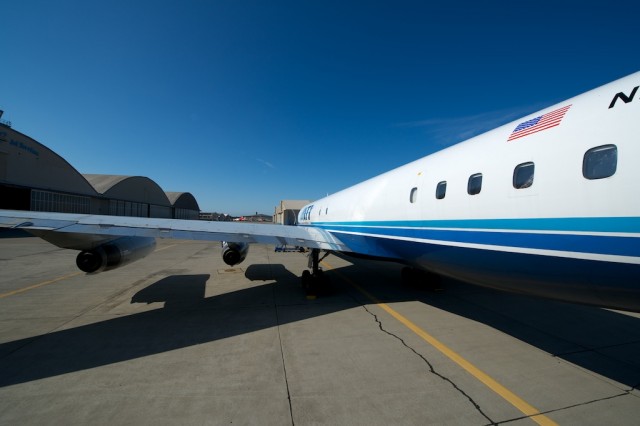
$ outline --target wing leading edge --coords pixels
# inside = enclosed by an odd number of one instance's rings
[[[223,222],[214,222],[191,220],[127,217],[23,211],[0,210],[0,227],[22,229],[39,233],[80,234],[117,238],[123,236],[218,241],[229,241],[247,243],[259,243],[279,245],[289,245],[337,251],[351,251],[346,245],[328,231],[310,226],[294,226]]]

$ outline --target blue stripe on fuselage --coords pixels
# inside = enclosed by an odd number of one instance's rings
[[[339,232],[343,240],[345,234],[367,234],[383,238],[400,239],[430,240],[462,244],[473,244],[519,248],[626,256],[640,256],[640,238],[633,236],[590,235],[578,234],[567,232],[616,233],[640,233],[640,218],[628,217],[626,218],[589,218],[513,219],[413,221],[312,223],[314,225],[333,232]],[[379,244],[374,244],[366,250],[372,255]],[[389,256],[386,251],[378,255]],[[541,231],[546,233],[535,233]]]
[[[388,227],[429,228],[487,229],[492,230],[550,231],[569,232],[597,232],[620,233],[640,233],[640,217],[579,217],[575,218],[523,218],[489,219],[420,220],[410,221],[360,221],[338,222],[312,222],[313,226],[364,226],[375,227],[384,226]]]

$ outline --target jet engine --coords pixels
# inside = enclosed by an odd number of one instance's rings
[[[224,262],[228,265],[232,266],[241,263],[246,258],[249,248],[249,243],[244,243],[230,242],[222,241],[222,257]]]
[[[155,238],[145,237],[122,237],[99,246],[90,250],[84,250],[79,253],[76,259],[76,264],[80,270],[89,273],[94,273],[116,268],[144,257],[151,253],[155,249],[156,243]]]

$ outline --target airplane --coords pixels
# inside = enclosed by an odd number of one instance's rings
[[[640,200],[636,186],[640,181],[640,169],[635,162],[640,156],[640,95],[640,72],[635,73],[397,168],[316,201],[301,209],[295,226],[267,226],[259,224],[0,210],[0,227],[20,228],[63,248],[80,250],[76,262],[81,271],[95,273],[115,268],[148,255],[155,247],[155,238],[167,238],[222,241],[222,259],[231,266],[245,260],[251,242],[311,248],[309,269],[302,274],[303,285],[313,292],[327,283],[319,265],[321,252],[404,263],[403,276],[411,280],[428,280],[436,276],[445,276],[486,287],[588,305],[640,312]]]

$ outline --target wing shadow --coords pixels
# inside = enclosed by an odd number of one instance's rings
[[[0,344],[0,354],[4,354],[0,368],[0,387],[8,386],[93,368],[214,341],[272,327],[278,326],[277,306],[284,304],[314,304],[307,309],[295,309],[279,320],[281,324],[327,314],[357,305],[355,300],[345,303],[333,297],[318,303],[307,301],[299,284],[299,279],[282,265],[250,265],[245,276],[254,281],[263,281],[252,287],[204,298],[209,275],[175,275],[164,278],[146,287],[133,296],[132,303],[166,302],[163,308],[109,319],[104,321],[83,325],[73,325],[69,328],[46,334]]]
[[[175,275],[164,278],[148,286],[133,296],[132,303],[166,302],[164,308],[118,317],[95,323],[80,325],[46,334],[0,344],[0,354],[4,354],[0,368],[0,387],[8,386],[125,361],[214,341],[333,313],[372,302],[359,295],[342,277],[349,277],[384,302],[417,301],[487,325],[562,359],[633,388],[640,382],[640,318],[604,309],[563,303],[506,293],[447,280],[445,292],[433,293],[400,285],[398,265],[377,263],[371,268],[366,260],[352,259],[353,264],[325,272],[331,276],[334,291],[332,295],[309,302],[299,285],[299,278],[281,265],[250,265],[244,274],[255,286],[208,297],[204,295],[210,275]],[[278,316],[277,309],[290,306],[298,306]]]

